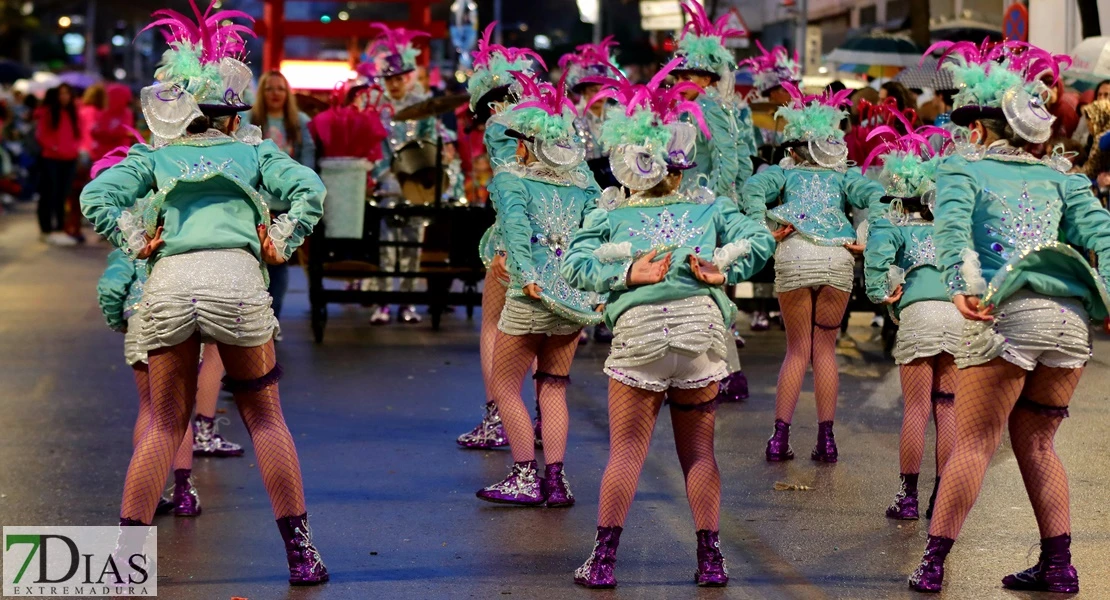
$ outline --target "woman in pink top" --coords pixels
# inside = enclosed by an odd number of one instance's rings
[[[73,245],[76,241],[62,232],[64,221],[64,204],[74,178],[78,158],[83,148],[83,137],[72,87],[63,84],[47,92],[42,106],[36,112],[36,138],[41,148],[41,155],[38,215],[43,241],[59,245]]]

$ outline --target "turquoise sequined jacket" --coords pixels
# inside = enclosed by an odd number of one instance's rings
[[[163,245],[151,260],[197,250],[237,248],[246,249],[261,260],[257,225],[271,225],[269,208],[263,192],[289,202],[290,210],[275,222],[283,232],[270,235],[276,247],[288,259],[321,218],[325,187],[315,172],[292,159],[268,140],[252,145],[212,130],[204,134],[189,136],[157,149],[144,145],[134,145],[124,160],[101,173],[85,187],[81,195],[81,211],[92,223],[97,233],[132,256],[142,249],[141,232],[153,236],[158,226],[163,225]],[[139,215],[133,215],[128,209],[149,193],[150,198]]]
[[[787,169],[780,166],[772,166],[753,176],[744,187],[741,202],[743,213],[758,221],[770,220],[778,223],[793,225],[797,232],[813,243],[825,246],[836,246],[856,242],[856,233],[845,213],[847,204],[863,210],[879,200],[885,193],[881,184],[865,177],[854,169],[844,172],[816,167],[798,166]],[[784,202],[770,211],[765,207],[781,198]]]
[[[766,228],[741,214],[735,202],[729,197],[717,197],[709,189],[697,188],[669,196],[650,198],[638,194],[622,199],[617,188],[608,188],[603,196],[600,206],[589,214],[583,227],[575,237],[562,268],[563,275],[572,286],[609,296],[604,312],[606,321],[611,328],[625,311],[636,306],[699,296],[710,296],[719,307],[726,323],[731,323],[737,309],[721,286],[709,286],[694,277],[687,260],[690,255],[696,255],[717,265],[731,283],[746,280],[761,269],[774,252],[776,242]],[[627,277],[633,261],[654,249],[661,254],[672,253],[670,270],[663,282],[628,288]]]
[[[751,134],[742,130],[741,125],[742,118],[740,106],[731,100],[722,99],[715,89],[710,89],[699,96],[697,101],[711,135],[708,139],[699,127],[696,143],[694,160],[697,165],[685,173],[684,180],[690,187],[705,186],[718,196],[728,197],[737,200],[739,196],[739,189],[752,173],[752,153],[748,148]],[[750,111],[747,121],[750,127]]]
[[[979,295],[987,304],[996,305],[1024,287],[1046,296],[1081,298],[1091,319],[1105,319],[1110,303],[1104,281],[1110,273],[1110,215],[1092,194],[1087,177],[1062,173],[1025,153],[1003,146],[994,146],[979,161],[956,156],[946,159],[937,171],[936,247],[950,295]],[[1099,273],[1092,269],[1086,259],[1073,246],[1093,251],[1098,259]]]
[[[900,300],[891,308],[896,318],[905,307],[920,301],[949,301],[945,284],[938,265],[934,235],[934,223],[915,216],[895,214],[892,221],[889,213],[871,220],[864,255],[864,270],[866,291],[869,298],[876,303],[882,303],[899,285],[903,285],[903,294]]]
[[[126,330],[127,320],[137,311],[143,295],[143,287],[147,278],[146,260],[134,260],[121,250],[117,249],[108,254],[107,267],[97,284],[98,303],[109,327],[115,331],[122,332]]]
[[[507,136],[507,126],[495,116],[487,122],[483,138],[487,153],[492,167],[495,173],[505,165],[510,165],[516,162],[515,154],[518,143],[517,139]],[[488,269],[497,251],[504,250],[499,217],[495,217],[495,222],[483,235],[479,244],[480,257]]]
[[[510,281],[506,296],[526,302],[537,302],[524,294],[523,287],[535,283],[541,288],[542,304],[548,310],[564,318],[586,325],[599,323],[602,315],[594,309],[605,300],[596,294],[578,289],[565,280],[560,269],[571,241],[582,225],[584,216],[596,207],[599,190],[588,168],[584,164],[567,175],[557,174],[537,162],[528,167],[521,166],[507,167],[495,175],[490,186],[490,195],[500,219]]]

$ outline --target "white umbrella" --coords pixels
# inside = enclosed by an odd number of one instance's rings
[[[1092,82],[1110,78],[1110,37],[1089,37],[1077,45],[1070,54],[1073,60],[1073,66],[1065,72],[1066,78],[1086,80]]]

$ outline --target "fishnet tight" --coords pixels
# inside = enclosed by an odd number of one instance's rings
[[[504,282],[488,272],[485,278],[482,299],[482,318],[480,336],[480,361],[482,374],[486,395],[486,402],[493,402],[492,379],[494,364],[494,345],[499,332],[498,324],[505,302],[506,286]]]
[[[778,300],[786,329],[787,350],[779,375],[776,397],[775,418],[790,424],[808,367],[812,361],[814,375],[814,387],[818,422],[834,421],[839,385],[838,370],[835,351],[840,322],[851,294],[829,286],[822,286],[817,288],[804,288],[781,293]]]
[[[952,403],[934,403],[933,393],[950,394],[955,392],[956,370],[954,359],[950,354],[942,353],[935,356],[916,359],[900,367],[900,374],[904,403],[904,413],[900,439],[900,474],[915,474],[920,472],[929,417],[933,413],[937,430],[936,473],[941,473],[950,453],[954,436],[954,415]]]
[[[199,353],[199,337],[195,336],[173,347],[157,349],[149,353],[150,417],[135,446],[125,480],[120,517],[150,524],[152,520],[159,497],[171,467],[171,462],[188,428],[196,395],[196,364]]]
[[[282,413],[277,381],[259,390],[236,391],[235,398],[238,409],[255,448],[259,469],[269,496],[275,518],[303,515],[306,511],[302,475],[295,445]],[[240,381],[253,381],[270,374],[277,364],[273,341],[269,341],[265,345],[250,348],[219,344],[219,351],[229,378]]]
[[[545,463],[563,462],[569,426],[569,417],[566,405],[567,378],[578,342],[578,333],[561,336],[549,336],[542,334],[517,336],[498,331],[494,346],[492,390],[510,444],[514,463],[535,460],[533,424],[521,396],[522,383],[533,360],[537,361],[537,373],[555,376],[546,378],[541,374],[537,380],[539,406],[542,413]]]
[[[217,344],[205,344],[198,376],[196,408],[196,415],[214,419],[219,394],[222,387],[222,377],[224,373],[223,363],[220,357],[220,352]]]
[[[653,430],[665,393],[636,388],[611,379],[609,390],[610,456],[601,481],[598,527],[623,526],[635,495],[639,477],[647,455]],[[692,390],[671,389],[666,392],[672,402],[671,413],[677,452],[684,472],[688,499],[697,529],[719,530],[720,478],[714,453],[715,413],[711,410],[681,410],[676,406],[693,406],[713,400],[717,393],[717,384]]]
[[[1042,538],[1070,532],[1070,520],[1067,475],[1051,443],[1062,418],[1041,414],[1016,404],[1020,398],[1050,407],[1066,407],[1083,369],[1056,369],[1039,365],[1031,374],[1003,359],[998,358],[986,364],[961,370],[957,388],[955,448],[944,470],[929,534],[956,539],[979,493],[990,459],[998,447],[1008,418],[1012,444],[1035,513]]]

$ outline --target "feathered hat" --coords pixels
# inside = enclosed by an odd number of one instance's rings
[[[470,96],[470,109],[475,112],[477,123],[484,123],[490,116],[489,103],[502,100],[511,92],[519,96],[522,90],[513,73],[522,73],[529,77],[534,77],[533,62],[538,62],[546,71],[546,65],[537,53],[529,49],[507,47],[492,43],[491,36],[497,24],[496,20],[487,26],[473,56],[474,71],[467,83]]]
[[[566,54],[560,58],[558,64],[567,74],[566,83],[574,94],[580,94],[584,88],[591,83],[582,80],[588,77],[603,77],[610,76],[616,68],[610,55],[610,48],[617,46],[611,35],[596,44],[585,44],[577,46],[576,52]]]
[[[605,86],[590,103],[616,98],[619,105],[609,107],[602,129],[601,143],[612,149],[610,162],[614,175],[621,184],[633,190],[640,191],[652,188],[665,177],[669,169],[687,169],[694,166],[695,146],[699,127],[708,138],[710,133],[697,103],[685,100],[681,94],[688,89],[700,89],[693,82],[681,82],[669,88],[663,88],[663,82],[683,61],[682,57],[675,57],[645,85],[634,85],[618,71],[615,79],[594,79]],[[685,115],[690,115],[697,125],[680,119]]]
[[[931,198],[936,186],[937,169],[942,152],[938,152],[930,141],[930,136],[939,136],[945,140],[941,150],[950,147],[951,133],[943,128],[932,126],[922,126],[915,130],[910,122],[902,113],[893,112],[907,133],[902,134],[892,126],[884,125],[875,128],[868,136],[868,141],[882,137],[888,138],[871,151],[861,166],[864,173],[880,157],[884,164],[878,178],[888,194],[882,200],[921,198],[926,205],[932,206]]]
[[[768,51],[757,40],[756,45],[761,54],[745,60],[740,63],[741,67],[746,67],[752,74],[754,86],[761,94],[765,95],[771,90],[785,83],[789,83],[796,86],[802,80],[801,71],[797,51],[792,58],[784,46],[777,46]]]
[[[254,19],[242,11],[224,10],[213,12],[214,0],[202,14],[195,0],[189,0],[195,17],[189,17],[171,9],[161,9],[151,14],[156,19],[141,31],[162,27],[162,32],[170,47],[164,54],[155,75],[158,82],[142,89],[140,96],[144,115],[152,133],[165,141],[181,137],[192,121],[203,114],[216,117],[230,115],[252,108],[246,97],[252,77],[249,67],[240,60],[245,51],[244,36],[255,36],[249,26],[232,23],[230,19],[244,19],[252,23]]]
[[[578,137],[574,122],[578,114],[575,104],[565,94],[565,81],[561,80],[557,86],[546,83],[538,83],[530,76],[521,72],[511,72],[512,76],[521,85],[521,101],[507,113],[507,125],[509,135],[525,141],[538,159],[547,165],[558,170],[569,170],[581,163],[585,155],[585,146]]]
[[[392,28],[382,23],[372,23],[370,27],[376,36],[369,42],[364,57],[364,61],[355,69],[359,74],[369,78],[382,78],[405,74],[416,70],[416,59],[422,52],[413,45],[413,40],[430,36],[426,32],[401,28]]]
[[[848,116],[843,107],[848,104],[852,90],[848,89],[835,93],[827,93],[820,95],[803,95],[801,91],[791,83],[785,81],[780,84],[791,95],[792,103],[778,109],[775,114],[775,118],[783,118],[786,123],[783,133],[784,146],[807,146],[812,159],[819,165],[828,168],[841,168],[845,166],[848,151],[843,139],[845,134],[840,127],[843,120]]]
[[[744,31],[727,27],[728,15],[723,15],[714,22],[710,20],[703,6],[696,0],[682,0],[682,8],[689,17],[678,42],[675,57],[682,58],[682,63],[674,70],[676,74],[689,72],[707,75],[718,80],[729,73],[737,66],[732,52],[724,46],[724,39],[745,35]]]
[[[981,43],[943,41],[932,45],[926,52],[926,57],[936,50],[944,51],[939,66],[951,70],[958,88],[954,98],[955,109],[952,114],[952,121],[958,125],[967,126],[979,119],[1005,119],[1018,135],[1030,142],[1041,143],[1049,139],[1055,118],[1045,107],[1044,101],[1049,89],[1043,80],[1048,79],[1053,86],[1059,78],[1061,71],[1071,65],[1071,58],[1065,55],[1057,55],[1023,42]]]

